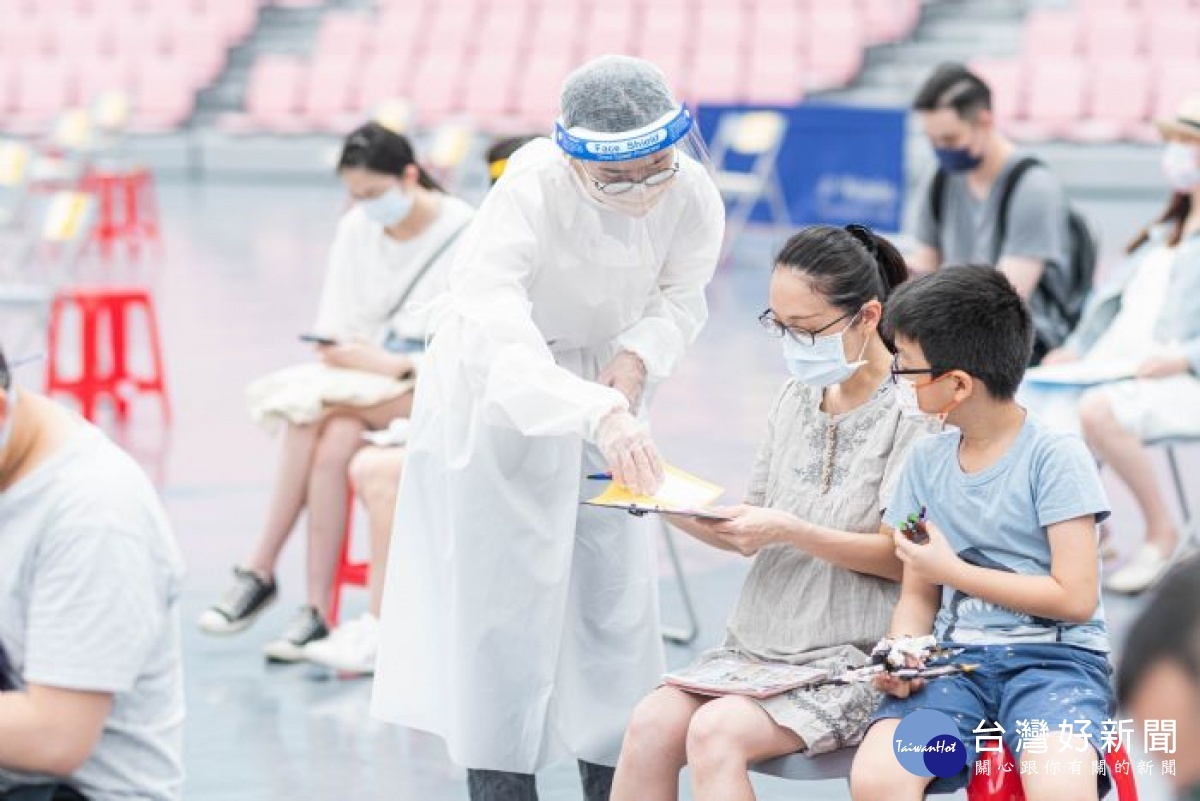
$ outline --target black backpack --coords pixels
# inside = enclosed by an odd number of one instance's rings
[[[1066,296],[1062,297],[1043,278],[1036,290],[1049,304],[1056,308],[1072,330],[1077,326],[1094,283],[1098,259],[1097,242],[1085,218],[1068,204],[1068,227],[1070,250]],[[998,261],[1006,234],[1009,208],[1013,192],[1022,176],[1033,167],[1045,165],[1037,158],[1025,157],[1013,166],[1001,188],[993,258],[993,264]],[[930,197],[933,221],[940,228],[947,172],[939,167],[932,182]]]

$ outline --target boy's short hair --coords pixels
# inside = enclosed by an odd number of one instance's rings
[[[997,270],[982,266],[945,267],[933,274],[901,286],[889,300],[885,311],[884,326],[889,335],[904,337],[918,344],[935,375],[958,369],[983,382],[992,398],[1009,400],[1016,394],[1032,352],[1034,332],[1030,311],[1008,279]]]
[[[953,110],[960,119],[974,122],[980,111],[992,108],[991,90],[981,78],[960,63],[946,63],[937,67],[918,92],[913,103],[913,109],[919,112],[930,112],[948,108]]]

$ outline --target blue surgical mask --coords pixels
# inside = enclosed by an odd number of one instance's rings
[[[789,336],[782,337],[783,354],[789,371],[796,380],[815,389],[821,389],[843,382],[851,376],[866,362],[861,359],[868,343],[865,339],[858,360],[852,363],[848,362],[845,355],[843,331],[836,334],[816,338],[813,344],[802,343]]]
[[[968,147],[958,148],[938,148],[934,147],[933,151],[941,167],[951,173],[968,172],[975,169],[982,163],[983,157],[972,154]]]
[[[368,218],[386,228],[396,225],[407,217],[411,212],[414,202],[412,196],[393,186],[378,197],[359,201],[359,205]]]

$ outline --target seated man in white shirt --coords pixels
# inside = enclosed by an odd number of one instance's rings
[[[0,600],[0,639],[5,655],[0,682],[0,799],[86,798],[90,801],[174,801],[182,797],[182,723],[184,715],[180,645],[177,612],[182,563],[163,510],[150,483],[136,464],[94,427],[44,397],[14,388],[4,355],[0,351]]]

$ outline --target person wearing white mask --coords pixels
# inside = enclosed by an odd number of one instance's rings
[[[1161,159],[1164,176],[1172,191],[1164,213],[1134,239],[1127,249],[1128,257],[1111,279],[1091,300],[1078,327],[1062,348],[1045,357],[1048,365],[1076,362],[1129,367],[1134,376],[1067,398],[1077,416],[1059,415],[1061,425],[1080,428],[1093,453],[1132,491],[1145,523],[1143,542],[1129,563],[1107,575],[1104,586],[1113,591],[1136,594],[1152,585],[1168,566],[1180,545],[1179,527],[1164,496],[1145,442],[1164,438],[1200,436],[1200,99],[1198,94],[1182,103],[1175,117],[1156,122],[1166,142]],[[1063,391],[1054,399],[1029,394],[1026,401],[1062,405]]]
[[[221,600],[202,614],[199,627],[209,634],[226,635],[245,631],[277,597],[275,565],[302,512],[307,512],[308,546],[305,603],[281,635],[265,645],[268,660],[280,662],[304,661],[306,647],[328,636],[327,610],[345,527],[349,463],[364,444],[363,433],[387,428],[395,420],[411,414],[413,375],[419,366],[428,324],[425,306],[446,287],[446,272],[459,238],[474,213],[470,205],[445,193],[417,162],[409,140],[377,123],[368,123],[346,138],[338,163],[338,175],[354,202],[338,223],[313,333],[326,343],[315,346],[320,363],[281,371],[258,381],[248,389],[254,415],[268,422],[284,421],[286,428],[279,470],[265,523],[248,562],[234,569],[234,581]],[[378,637],[378,591],[366,616],[346,625],[356,641]],[[386,569],[386,543],[376,542],[372,549],[371,582],[382,586]]]
[[[664,668],[658,614],[655,521],[579,504],[603,486],[586,477],[610,469],[616,482],[649,493],[660,485],[665,469],[645,423],[646,402],[655,385],[670,376],[707,319],[705,292],[718,259],[724,224],[723,208],[690,113],[675,100],[660,69],[640,59],[611,55],[588,63],[565,78],[555,140],[537,139],[517,151],[484,201],[457,254],[416,396],[381,622],[384,635],[376,669],[374,716],[441,737],[453,761],[468,768],[468,790],[475,801],[536,799],[535,771],[562,759],[578,759],[587,800],[607,799],[622,734],[633,706],[659,680]]]
[[[743,505],[715,510],[733,520],[712,523],[683,518],[671,521],[704,542],[754,559],[729,622],[723,645],[701,656],[701,662],[728,657],[841,669],[866,664],[871,647],[886,631],[898,591],[901,568],[883,512],[912,442],[931,429],[927,421],[905,416],[898,406],[890,371],[894,354],[879,329],[885,299],[908,276],[904,260],[892,245],[863,226],[811,226],[794,235],[776,257],[769,290],[770,305],[759,321],[780,342],[790,377],[775,400]],[[616,801],[676,801],[681,767],[690,765],[695,799],[729,801],[754,798],[747,767],[756,762],[799,751],[814,755],[857,744],[880,697],[871,687],[861,684],[791,692],[761,701],[735,696],[713,699],[664,685],[648,696],[636,710],[623,747],[612,798]]]

